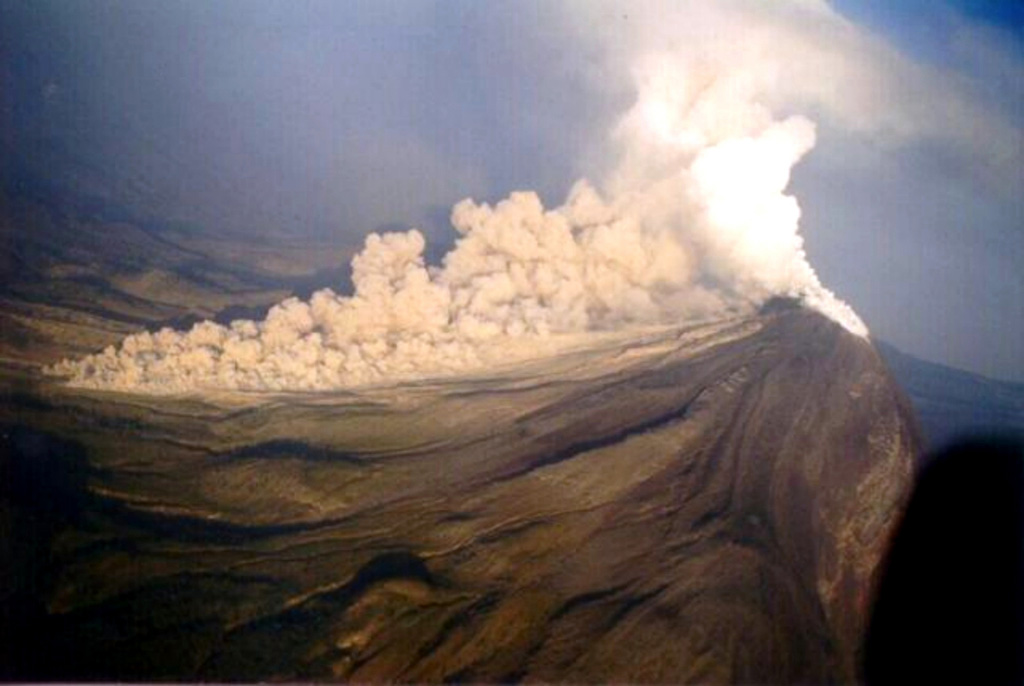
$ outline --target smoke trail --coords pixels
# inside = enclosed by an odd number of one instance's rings
[[[501,358],[535,355],[558,335],[751,311],[774,295],[796,296],[860,336],[868,331],[853,311],[822,286],[808,262],[798,230],[800,211],[796,200],[785,192],[792,168],[815,144],[815,126],[803,116],[776,117],[757,99],[759,87],[745,71],[692,62],[674,55],[657,55],[638,61],[634,74],[638,98],[612,133],[620,160],[600,191],[587,181],[576,182],[563,205],[546,211],[535,193],[517,192],[493,206],[464,199],[453,208],[451,219],[459,238],[440,266],[424,264],[424,237],[417,231],[368,235],[364,250],[352,260],[354,293],[345,297],[325,288],[306,302],[291,298],[273,307],[264,322],[234,321],[229,327],[203,321],[187,332],[167,330],[130,336],[119,346],[79,360],[65,360],[47,371],[69,376],[72,385],[153,393],[189,392],[207,388],[258,390],[304,390],[327,389],[468,370],[492,362],[499,342]]]

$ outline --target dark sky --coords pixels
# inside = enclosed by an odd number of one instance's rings
[[[70,2],[0,0],[6,138],[44,174],[84,168],[71,176],[86,192],[109,185],[113,198],[208,231],[313,233],[355,245],[368,230],[418,224],[439,244],[452,238],[445,219],[451,204],[466,196],[495,201],[515,189],[534,189],[555,205],[577,177],[601,177],[608,131],[633,100],[628,81],[614,75],[595,81],[592,72],[606,62],[586,35],[586,21],[548,3],[458,2]],[[900,135],[837,124],[827,113],[819,116],[819,145],[797,168],[791,188],[801,201],[808,254],[823,281],[856,308],[877,335],[918,356],[1000,377],[1024,380],[1024,209],[1019,161],[1024,111],[1024,62],[1020,2],[887,2],[841,0],[832,6],[931,76],[920,89],[910,76],[872,105],[877,110],[892,107]],[[941,117],[948,85],[950,109],[969,114]],[[635,4],[622,3],[623,22]]]
[[[376,227],[437,220],[466,194],[497,195],[518,187],[538,188],[560,197],[577,174],[587,127],[565,127],[562,122],[592,118],[591,126],[606,126],[593,104],[571,81],[551,76],[553,47],[537,41],[530,14],[478,3],[280,2],[38,2],[4,4],[8,61],[13,62],[19,106],[38,133],[91,146],[92,156],[118,160],[125,173],[141,175],[185,203],[228,207],[215,218],[251,230],[315,230],[360,235]]]

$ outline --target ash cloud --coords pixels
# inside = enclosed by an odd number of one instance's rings
[[[541,354],[556,341],[594,331],[748,313],[774,295],[798,297],[860,336],[868,332],[853,310],[823,286],[808,261],[799,232],[800,207],[786,191],[792,168],[816,143],[815,123],[802,115],[777,115],[773,100],[780,76],[777,63],[762,63],[757,52],[730,56],[714,32],[680,49],[656,49],[629,54],[635,101],[613,129],[609,138],[614,162],[600,184],[578,180],[561,206],[546,210],[535,192],[516,192],[492,206],[467,199],[454,206],[450,221],[459,238],[439,266],[424,264],[425,240],[421,232],[371,234],[353,262],[353,295],[320,290],[307,303],[291,298],[272,308],[264,322],[234,321],[229,327],[203,321],[187,332],[167,330],[130,336],[120,345],[80,360],[65,360],[47,371],[68,376],[72,385],[148,393],[181,393],[208,389],[267,390],[321,390],[458,372],[505,360]],[[709,31],[722,16],[713,12],[706,17]]]

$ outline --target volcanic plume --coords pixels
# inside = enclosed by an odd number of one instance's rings
[[[493,206],[466,198],[453,208],[450,222],[460,236],[439,266],[424,263],[425,238],[418,230],[370,235],[352,263],[354,293],[345,296],[324,288],[305,302],[293,297],[273,307],[263,321],[236,320],[227,327],[207,320],[186,331],[162,330],[131,335],[119,345],[79,360],[65,360],[48,371],[69,376],[72,385],[149,393],[173,393],[215,388],[246,390],[322,390],[471,370],[501,360],[531,357],[592,332],[747,314],[775,295],[797,298],[863,337],[868,331],[856,314],[822,285],[808,261],[799,232],[800,210],[796,199],[786,192],[793,166],[815,145],[815,124],[801,115],[775,116],[761,96],[767,86],[743,65],[671,52],[639,56],[633,70],[636,100],[609,135],[618,162],[600,185],[578,180],[561,206],[546,210],[535,192],[515,192]]]

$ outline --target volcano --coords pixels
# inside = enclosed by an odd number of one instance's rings
[[[10,522],[6,676],[55,680],[341,680],[363,682],[817,682],[854,680],[877,568],[910,485],[919,438],[911,412],[872,344],[821,315],[791,304],[725,320],[595,337],[590,344],[537,360],[467,375],[333,392],[150,397],[70,389],[50,379],[8,380],[8,402],[2,403],[5,519]]]

